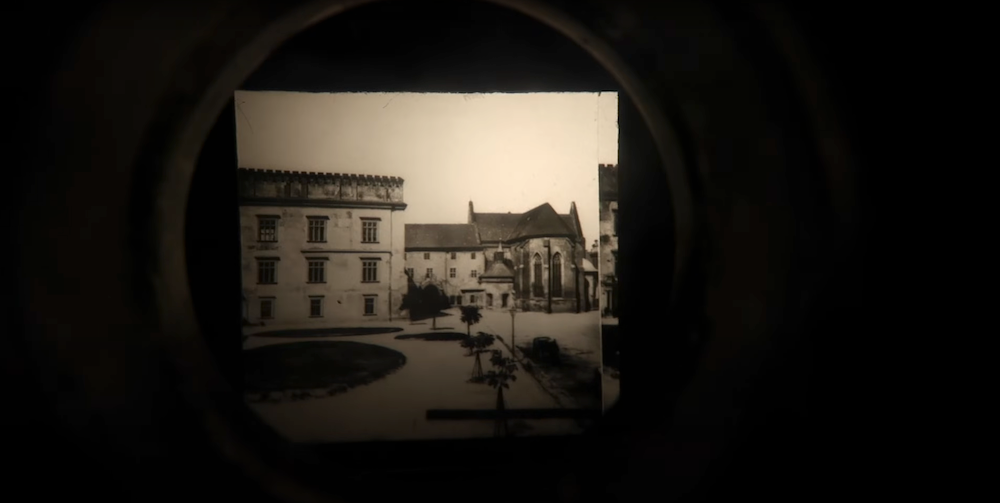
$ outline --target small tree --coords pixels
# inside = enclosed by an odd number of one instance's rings
[[[436,319],[441,311],[450,307],[450,301],[443,291],[433,284],[428,284],[423,289],[423,304],[426,306],[428,314],[432,316],[432,329],[436,331]]]
[[[506,408],[503,393],[503,389],[509,389],[509,382],[516,381],[516,376],[517,366],[515,360],[509,357],[504,357],[500,350],[493,350],[491,360],[494,369],[484,375],[483,380],[484,382],[497,390],[497,410],[503,412]],[[506,418],[501,415],[497,420],[495,428],[495,436],[509,436],[509,431]]]
[[[432,317],[432,328],[436,330],[436,319],[439,312],[450,307],[450,302],[445,294],[439,287],[428,281],[421,285],[417,284],[411,274],[407,273],[408,287],[407,294],[404,295],[399,310],[409,310],[411,321]]]
[[[480,331],[476,336],[471,336],[462,341],[461,345],[469,350],[469,356],[475,355],[475,359],[470,382],[480,382],[484,377],[480,355],[488,350],[488,348],[494,344],[495,336]]]
[[[472,305],[466,305],[464,306],[460,306],[461,314],[461,321],[467,325],[467,335],[471,337],[471,325],[476,324],[481,321],[482,315],[478,306]]]
[[[422,292],[420,286],[416,284],[411,274],[406,271],[407,282],[408,286],[407,293],[403,295],[399,310],[404,311],[408,310],[411,321],[415,320],[422,316],[425,310],[422,304],[423,298]]]

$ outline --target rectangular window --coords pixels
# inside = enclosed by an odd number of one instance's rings
[[[274,319],[274,299],[260,299],[260,319]]]
[[[430,253],[425,253],[423,254],[424,260],[430,260]]]
[[[277,217],[271,216],[258,216],[258,230],[259,228],[258,239],[259,242],[277,242]]]
[[[272,259],[258,259],[258,284],[276,284],[276,260]]]
[[[449,271],[449,277],[452,278],[456,278],[457,274],[457,269],[455,268],[450,268]]]
[[[433,275],[433,268],[427,268],[426,271],[426,276],[427,278],[431,278]]]
[[[474,294],[470,294],[469,299],[470,304],[475,304],[477,300],[476,295]]]
[[[318,243],[327,241],[326,234],[327,219],[324,217],[308,217],[308,242]]]
[[[471,259],[476,259],[476,252],[472,252],[471,255]]]
[[[410,277],[412,278],[414,275],[414,269],[412,268],[406,268],[406,274]]]
[[[474,278],[476,278],[478,274],[478,270],[474,269],[470,271],[470,276]]]
[[[362,283],[374,283],[378,282],[378,260],[370,259],[362,259]]]
[[[374,219],[362,219],[362,243],[379,243],[378,227],[379,221]]]
[[[308,283],[326,283],[326,278],[325,272],[326,270],[326,260],[309,260],[308,265]]]
[[[450,258],[453,260],[456,259],[456,252],[451,252],[450,254]]]
[[[323,297],[310,297],[310,317],[316,318],[323,317]]]
[[[377,296],[373,295],[365,295],[364,298],[364,316],[373,316],[377,314]]]

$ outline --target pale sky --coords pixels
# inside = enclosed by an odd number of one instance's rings
[[[235,92],[238,160],[241,167],[396,176],[403,177],[406,223],[467,223],[468,201],[473,201],[477,212],[523,212],[548,201],[561,215],[569,212],[570,203],[575,201],[587,243],[599,238],[598,165],[618,163],[618,98],[616,92],[586,93],[471,94]]]

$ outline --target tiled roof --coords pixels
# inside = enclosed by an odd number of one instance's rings
[[[405,224],[405,248],[409,250],[432,249],[438,250],[479,248],[480,246],[475,227],[470,224]]]
[[[572,215],[566,214],[562,215],[559,215],[561,216],[567,228],[571,230],[571,231],[575,229],[575,221]]]
[[[582,259],[583,267],[583,271],[586,272],[593,272],[597,274],[598,270],[589,259],[585,258]]]
[[[545,203],[523,214],[517,225],[505,239],[514,240],[536,237],[554,237],[563,236],[576,237],[577,233],[567,223],[565,219],[554,210],[550,204]]]
[[[475,224],[478,228],[480,239],[485,242],[490,242],[503,241],[516,226],[521,217],[521,214],[504,213],[474,213]]]
[[[575,226],[575,220],[571,214],[557,214],[550,204],[546,203],[524,213],[474,213],[475,224],[479,232],[480,239],[485,242],[507,241],[526,237],[547,235],[552,237],[563,236],[571,236],[576,237]]]
[[[505,264],[502,261],[496,260],[491,265],[481,276],[489,278],[496,277],[513,277],[514,275],[511,269]]]

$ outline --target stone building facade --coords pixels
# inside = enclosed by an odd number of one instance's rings
[[[398,317],[402,297],[407,288],[404,266],[404,220],[403,179],[395,177],[245,169],[239,169],[239,187],[242,251],[244,318],[250,324],[328,324],[332,321],[387,321]]]
[[[455,305],[475,304],[488,309],[508,309],[514,307],[521,310],[552,312],[578,312],[596,308],[597,270],[588,257],[575,203],[568,214],[559,214],[547,203],[523,213],[476,213],[470,201],[467,224],[408,224],[406,230],[406,266],[415,276],[440,284]]]
[[[432,283],[439,286],[449,298],[453,305],[482,303],[483,290],[478,277],[485,271],[481,247],[473,227],[465,224],[407,224],[405,232],[405,266],[418,284]]]
[[[601,275],[601,296],[602,316],[618,318],[618,276],[617,272],[618,250],[618,201],[619,197],[618,184],[618,165],[600,164],[599,169],[600,226],[599,249],[599,268]]]

